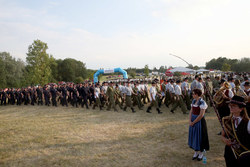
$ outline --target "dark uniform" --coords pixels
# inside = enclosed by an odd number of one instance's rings
[[[64,106],[64,105],[68,107],[67,97],[68,93],[67,95],[67,90],[64,85],[61,89],[61,95],[62,93],[61,102],[62,106]]]
[[[54,87],[53,85],[50,89],[50,91],[52,99],[52,105],[57,107],[57,103],[56,99],[57,95],[57,91]]]
[[[117,111],[115,104],[115,92],[113,87],[113,83],[111,82],[107,89],[106,95],[108,96],[109,102],[107,110],[110,110],[112,106],[112,108],[115,110],[113,111]]]
[[[85,104],[87,109],[89,108],[88,105],[87,96],[88,98],[88,89],[86,83],[85,83],[83,87],[81,89],[82,98],[83,100],[81,105],[83,108]]]
[[[48,90],[47,91],[47,87],[45,87],[43,93],[44,93],[45,105],[49,106],[50,104],[50,94]]]
[[[43,92],[40,86],[36,89],[37,93],[38,100],[37,102],[38,106],[39,104],[43,105]]]
[[[79,95],[76,87],[74,85],[74,88],[72,90],[72,101],[73,99],[72,105],[78,107],[78,95]]]

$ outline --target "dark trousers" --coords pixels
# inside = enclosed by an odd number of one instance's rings
[[[3,104],[6,105],[6,98],[2,98],[1,103],[2,106]]]
[[[61,98],[61,103],[63,107],[65,104],[68,108],[68,102],[67,104],[66,96],[65,96]]]
[[[43,101],[42,97],[38,97],[38,106],[39,104],[43,105]]]
[[[45,97],[45,105],[49,106],[50,104],[49,98],[47,97]]]
[[[17,102],[16,101],[16,105],[21,105],[21,101],[22,103],[21,98],[17,97],[19,98],[16,98]]]
[[[73,100],[72,105],[78,107],[78,101],[77,97],[73,97]]]
[[[57,107],[57,104],[56,97],[52,97],[52,105]]]
[[[224,157],[226,162],[226,166],[229,167],[237,167],[238,165],[236,164],[238,164],[237,160],[234,155],[232,149],[228,146],[226,144],[225,148]]]
[[[83,100],[82,105],[80,106],[84,107],[85,104],[87,109],[89,108],[88,105],[87,97],[84,97]]]

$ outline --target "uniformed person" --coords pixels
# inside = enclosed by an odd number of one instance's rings
[[[36,88],[38,100],[37,102],[38,106],[39,104],[42,105],[43,105],[43,93],[42,89],[40,85],[39,84],[37,90]]]
[[[78,108],[78,100],[79,94],[77,90],[76,85],[73,86],[72,95],[71,95],[73,102],[72,100],[72,105],[77,107],[75,108]]]
[[[180,80],[178,80],[176,81],[175,92],[176,100],[173,106],[172,107],[171,112],[174,113],[174,111],[178,106],[182,108],[180,109],[182,110],[183,114],[187,114],[187,113],[183,99],[183,96],[181,90],[181,84]]]
[[[174,84],[174,80],[170,80],[170,85],[169,83],[168,87],[170,98],[170,102],[169,100],[168,107],[171,103],[173,105],[175,102],[175,91]]]
[[[226,166],[229,167],[249,167],[250,161],[250,121],[245,109],[246,105],[244,102],[244,98],[239,96],[234,96],[229,102],[230,111],[230,115],[223,118],[222,123],[223,121],[223,126],[225,131],[222,131],[222,141],[226,144],[225,148],[224,157],[226,162]]]
[[[86,108],[89,109],[88,104],[87,98],[88,96],[88,91],[87,84],[86,81],[83,85],[83,87],[81,89],[82,98],[83,100],[81,105],[83,108],[85,104],[86,106]]]
[[[68,92],[66,86],[66,84],[64,83],[61,88],[61,102],[62,106],[66,105],[64,106],[68,107],[67,96],[68,98]]]
[[[95,87],[94,96],[95,94],[95,104],[93,105],[93,109],[95,109],[95,107],[99,107],[100,109],[101,110],[102,110],[102,106],[100,100],[100,93],[101,93],[100,89],[100,85],[98,82]]]
[[[119,109],[123,109],[121,103],[122,97],[123,97],[119,88],[119,86],[120,85],[116,84],[115,88],[114,92],[115,90],[115,105],[117,105],[121,108]]]
[[[57,98],[57,92],[55,88],[54,84],[52,84],[50,90],[51,95],[52,99],[52,106],[58,107],[57,106],[56,96]]]
[[[44,88],[43,94],[44,92],[45,105],[49,106],[50,104],[50,94],[47,89],[48,89],[46,85]]]
[[[133,92],[133,96],[132,94],[134,104],[137,104],[140,111],[141,110],[142,110],[143,105],[142,105],[140,92],[139,87],[138,89],[139,84],[137,81],[134,85]]]
[[[182,83],[181,86],[182,93],[184,101],[188,110],[192,109],[191,108],[191,102],[189,93],[189,89],[188,78],[185,78]]]
[[[144,104],[146,104],[150,101],[148,91],[148,83],[144,81],[144,85],[143,83],[144,87],[144,93],[143,100]],[[147,101],[146,102],[146,100],[147,100]]]
[[[115,111],[117,111],[115,104],[115,92],[113,87],[113,83],[112,80],[109,84],[108,88],[107,89],[106,95],[108,96],[108,101],[109,101],[107,110],[109,111],[112,107],[114,110]]]
[[[131,97],[133,93],[132,86],[131,88],[130,83],[128,80],[127,85],[125,89],[125,92],[124,97],[125,95],[124,99],[125,97],[126,104],[124,108],[124,111],[126,111],[127,107],[131,108],[131,109],[133,113],[136,112],[132,106],[132,102]]]
[[[158,114],[162,114],[162,112],[160,110],[158,104],[159,106],[157,95],[159,96],[159,92],[158,94],[156,87],[156,83],[154,80],[152,83],[152,87],[150,89],[150,100],[151,102],[149,107],[148,107],[146,112],[149,113],[151,113],[150,109],[151,110],[153,106],[157,108],[156,109],[158,112]]]
[[[163,101],[165,104],[164,100],[165,102],[166,92],[166,84],[167,80],[166,82],[165,78],[161,85],[161,98],[159,100],[159,105],[160,107]]]

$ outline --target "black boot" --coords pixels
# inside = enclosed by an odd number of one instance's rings
[[[123,110],[124,111],[126,111],[127,107],[125,106]]]
[[[165,104],[168,109],[169,107],[169,105],[167,104]]]
[[[151,107],[148,107],[146,112],[148,113],[152,113],[150,112],[151,108]]]
[[[132,106],[131,109],[134,114],[136,112]]]
[[[162,114],[162,113],[159,108],[157,108],[158,114]]]

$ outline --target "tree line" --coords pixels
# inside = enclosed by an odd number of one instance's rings
[[[86,69],[85,63],[71,58],[61,59],[56,59],[51,55],[46,52],[48,48],[47,44],[39,40],[35,40],[28,48],[28,52],[26,58],[26,62],[24,62],[20,59],[16,59],[9,54],[11,53],[4,52],[0,52],[0,88],[11,87],[9,88],[16,87],[22,87],[30,85],[36,85],[40,84],[43,85],[49,83],[53,83],[61,81],[78,83],[82,82],[86,79],[93,77],[95,70]]]
[[[71,58],[61,59],[55,59],[52,55],[47,53],[48,48],[47,44],[39,40],[35,40],[28,48],[28,52],[26,58],[26,63],[20,59],[13,58],[8,52],[0,52],[0,88],[4,88],[7,87],[11,88],[20,87],[24,87],[30,85],[36,85],[40,84],[43,85],[49,83],[55,83],[60,81],[80,83],[87,79],[93,79],[93,76],[96,70],[87,69],[85,63]],[[220,57],[216,59],[213,59],[206,63],[206,69],[215,69],[225,71],[246,72],[250,72],[250,58],[234,59],[228,59],[224,57]],[[139,73],[148,76],[150,72],[155,71],[162,73],[165,73],[167,69],[171,67],[162,66],[158,69],[155,67],[151,70],[147,64],[144,68],[130,68],[125,69],[131,77],[135,77]],[[189,66],[188,67],[196,70],[200,68],[197,66]]]
[[[225,57],[220,57],[216,59],[215,58],[206,63],[206,69],[215,69],[223,71],[243,72],[250,72],[250,58],[245,58],[247,57],[240,59],[228,59]]]

